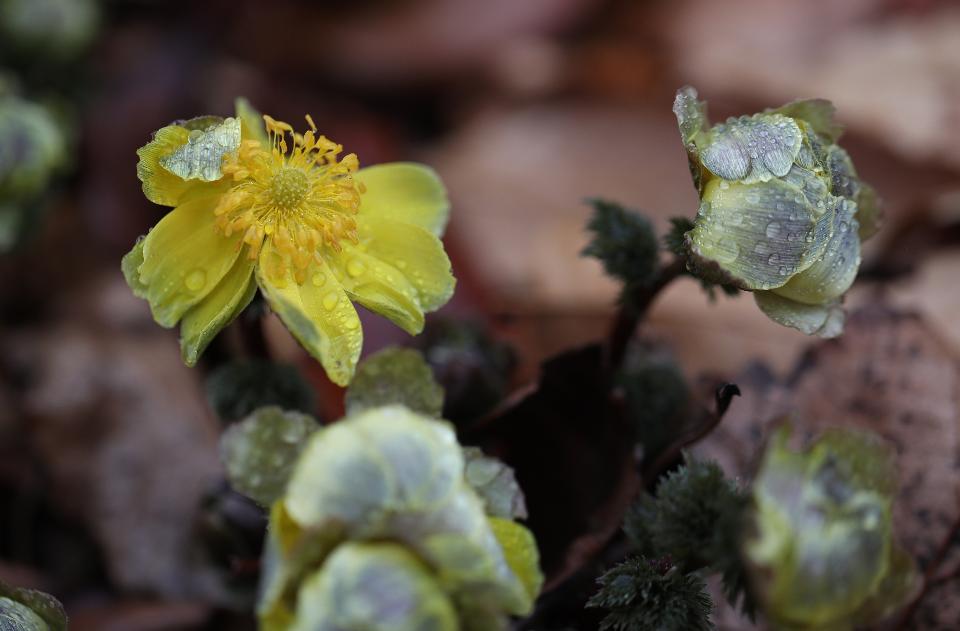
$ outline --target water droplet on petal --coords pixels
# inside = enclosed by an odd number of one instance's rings
[[[769,254],[771,250],[770,245],[766,242],[760,241],[755,244],[754,248],[754,252],[757,254],[764,255]]]
[[[766,235],[768,238],[775,239],[779,236],[782,230],[782,227],[780,223],[775,221],[772,221],[767,225],[766,230]]]
[[[186,276],[185,284],[188,289],[192,291],[200,291],[206,284],[206,272],[200,269],[195,269]]]
[[[736,242],[731,239],[722,239],[716,243],[715,260],[722,264],[730,264],[738,258],[740,253],[740,249]]]
[[[332,291],[325,295],[322,300],[322,305],[326,310],[331,311],[336,307],[340,299],[339,293]]]
[[[780,257],[778,253],[772,253],[767,260],[768,264],[772,266],[779,265]]]
[[[353,277],[357,277],[363,274],[366,269],[366,267],[360,259],[356,258],[349,261],[347,265],[347,271],[349,275]]]
[[[311,283],[316,287],[322,287],[326,282],[326,275],[321,272],[317,272],[312,276]]]

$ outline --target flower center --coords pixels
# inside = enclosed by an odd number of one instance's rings
[[[272,178],[270,185],[270,193],[275,204],[282,208],[291,208],[299,205],[307,195],[310,185],[307,175],[302,171],[294,167],[285,166],[280,168]]]
[[[325,251],[340,252],[342,240],[357,242],[355,215],[359,209],[362,186],[352,178],[359,165],[355,154],[338,157],[343,147],[323,137],[314,135],[317,129],[308,115],[310,129],[302,135],[295,133],[290,125],[265,116],[269,148],[254,140],[245,140],[235,155],[225,158],[223,173],[234,180],[230,190],[223,195],[215,211],[218,229],[226,236],[243,232],[242,242],[247,244],[250,258],[257,258],[265,241],[269,238],[280,259],[269,261],[269,273],[284,277],[291,268],[298,283],[303,283],[312,264],[321,261]]]

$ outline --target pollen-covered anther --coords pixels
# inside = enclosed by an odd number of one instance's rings
[[[289,124],[264,115],[269,147],[254,140],[245,140],[235,154],[227,158],[222,171],[236,183],[215,209],[218,229],[225,235],[243,231],[243,243],[249,246],[249,258],[258,258],[265,238],[272,239],[274,247],[283,259],[281,270],[292,270],[297,282],[303,283],[311,264],[322,261],[325,247],[336,253],[342,251],[341,240],[358,241],[355,215],[359,209],[362,187],[352,179],[360,164],[355,153],[340,157],[342,146],[316,134],[316,127],[310,116],[306,117],[310,129],[302,134],[295,133]]]

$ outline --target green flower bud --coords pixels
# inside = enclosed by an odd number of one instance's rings
[[[912,590],[917,577],[911,561],[894,543],[891,511],[897,481],[890,448],[874,435],[846,430],[832,430],[825,433],[804,452],[797,453],[788,448],[789,429],[782,429],[773,437],[753,486],[753,533],[744,545],[745,558],[754,576],[756,592],[769,618],[784,629],[850,629],[857,625],[874,622],[901,606]]]
[[[304,604],[303,597],[342,589],[360,569],[352,569],[344,576],[322,579],[313,573],[319,568],[322,575],[337,553],[351,541],[391,541],[424,563],[430,577],[454,605],[462,627],[467,617],[485,621],[481,628],[502,629],[507,615],[527,615],[542,583],[535,543],[524,527],[511,521],[488,516],[483,502],[468,482],[464,456],[451,426],[398,406],[386,406],[357,413],[316,433],[301,454],[282,498],[273,506],[265,562],[260,617],[265,629],[297,628],[302,618],[309,628],[340,628],[332,617],[319,623],[315,617],[333,615],[333,609]],[[350,617],[366,607],[376,616],[390,616],[375,603],[398,599],[424,599],[419,605],[436,614],[432,584],[408,564],[395,558],[378,561],[353,554],[343,565],[373,568],[369,571],[408,575],[406,587],[396,594],[373,591],[365,604],[350,604]]]
[[[874,190],[860,181],[847,153],[836,144],[841,129],[833,120],[834,107],[824,99],[799,101],[762,113],[730,119],[711,128],[707,120],[706,107],[692,87],[680,89],[673,105],[701,201],[694,228],[685,234],[691,272],[716,283],[730,284],[754,293],[758,306],[769,318],[810,335],[833,338],[842,332],[844,313],[841,306],[843,295],[854,281],[861,259],[861,241],[875,232],[879,221],[879,204]]]
[[[0,99],[0,201],[26,201],[36,196],[47,188],[51,179],[66,159],[66,141],[61,130],[47,109],[40,105],[14,97]]]
[[[0,34],[15,49],[34,56],[64,60],[79,52],[91,42],[96,34],[99,21],[99,5],[92,0],[3,0],[0,4]]]

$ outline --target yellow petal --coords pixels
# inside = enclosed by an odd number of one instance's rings
[[[214,210],[218,196],[204,196],[180,205],[169,213],[154,227],[143,241],[143,261],[139,269],[139,280],[146,288],[145,297],[150,303],[155,320],[164,327],[172,327],[184,314],[212,291],[231,268],[238,255],[240,234],[227,238],[216,231]]]
[[[424,165],[413,163],[389,163],[360,169],[354,176],[356,180],[365,186],[366,190],[361,196],[360,217],[385,218],[409,223],[420,227],[439,237],[443,234],[449,216],[449,203],[444,185],[434,170]]]
[[[184,362],[189,366],[194,366],[202,353],[213,338],[239,314],[251,301],[256,290],[256,285],[253,280],[254,263],[245,256],[237,258],[231,269],[208,295],[198,304],[185,313],[181,325],[181,349]]]
[[[201,194],[206,191],[220,188],[215,183],[182,179],[162,166],[160,160],[170,155],[187,143],[190,131],[178,125],[169,125],[157,131],[150,143],[138,149],[137,154],[140,159],[137,165],[137,174],[142,183],[142,188],[147,199],[160,205],[175,206],[186,199],[188,194]]]
[[[519,578],[525,589],[530,600],[531,605],[539,594],[543,584],[544,578],[539,565],[539,553],[535,539],[532,533],[522,525],[509,519],[490,517],[489,521],[494,534],[502,548],[508,564],[515,575]]]
[[[424,315],[420,304],[417,290],[398,269],[350,245],[344,245],[343,253],[327,257],[328,265],[337,270],[343,287],[352,300],[385,317],[412,335],[420,334],[424,325]],[[326,280],[314,275],[313,281]]]
[[[424,312],[434,311],[442,306],[452,297],[456,282],[451,269],[451,265],[439,238],[422,228],[411,224],[384,218],[365,217],[361,215],[358,221],[360,245],[368,254],[397,269],[415,287],[420,305]]]
[[[144,238],[140,237],[137,241],[131,251],[122,258],[121,265],[121,269],[127,283],[135,295],[140,298],[146,298],[148,287],[141,282],[139,270],[143,262],[143,246]]]
[[[270,305],[291,332],[313,357],[319,360],[333,382],[345,387],[353,376],[362,346],[362,331],[357,313],[345,291],[332,276],[332,272],[325,263],[315,263],[303,284],[297,284],[289,267],[284,268],[281,255],[274,250],[272,242],[268,241],[263,248],[257,268],[257,281]],[[326,281],[318,287],[313,280],[318,274],[323,275]]]

